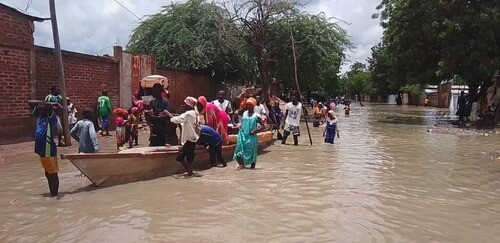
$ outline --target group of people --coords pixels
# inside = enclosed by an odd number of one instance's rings
[[[149,146],[182,145],[178,153],[177,160],[186,169],[188,177],[194,175],[191,165],[195,158],[195,149],[200,145],[208,146],[212,166],[217,166],[218,162],[224,167],[228,166],[222,154],[222,146],[228,145],[228,126],[230,121],[238,132],[235,151],[232,158],[237,161],[239,169],[250,168],[255,168],[257,159],[258,143],[258,133],[267,129],[283,129],[282,144],[286,144],[287,138],[292,134],[295,146],[300,135],[300,120],[303,112],[307,112],[299,101],[296,93],[291,95],[291,101],[285,105],[284,120],[278,99],[267,105],[261,102],[261,96],[247,97],[242,101],[238,109],[233,110],[231,102],[225,99],[225,91],[219,91],[217,99],[210,102],[203,95],[197,98],[191,97],[186,97],[178,116],[168,100],[163,94],[165,90],[161,84],[154,84],[152,90],[153,99],[141,108],[133,107],[128,110],[117,108],[113,110],[107,91],[102,91],[102,95],[97,100],[96,113],[93,109],[87,108],[83,109],[81,121],[76,119],[77,110],[69,100],[68,109],[70,116],[68,121],[71,125],[70,135],[79,143],[78,148],[78,153],[94,153],[99,152],[99,145],[97,137],[97,130],[103,136],[109,136],[109,125],[111,117],[115,117],[117,140],[117,149],[124,145],[124,141],[128,141],[131,147],[133,142],[138,145],[138,125],[143,115],[150,128]],[[62,98],[59,94],[59,88],[54,86],[44,102],[39,103],[35,108],[33,113],[37,118],[35,137],[35,151],[40,157],[49,185],[51,195],[56,196],[58,192],[58,174],[57,147],[54,141],[55,135],[62,134],[62,126],[60,116],[62,105]],[[336,114],[331,109],[324,120],[327,124],[324,132],[325,142],[333,143],[333,137],[338,134]],[[176,128],[180,128],[180,138],[177,137]],[[94,125],[97,119],[99,130]],[[61,137],[58,145],[62,144]]]

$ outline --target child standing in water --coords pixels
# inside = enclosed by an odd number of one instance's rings
[[[335,113],[333,110],[329,110],[331,111],[328,111],[326,122],[326,126],[323,135],[325,138],[325,143],[334,144],[334,139],[336,134],[339,139],[339,132],[337,122],[337,118]]]
[[[35,135],[35,151],[40,157],[41,163],[45,171],[45,175],[48,181],[50,192],[52,196],[57,196],[59,185],[58,170],[57,147],[54,140],[54,137],[56,130],[58,120],[54,112],[54,108],[51,104],[44,102],[37,105],[33,113],[37,117]]]

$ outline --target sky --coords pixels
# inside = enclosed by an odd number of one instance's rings
[[[124,47],[127,43],[131,32],[140,22],[136,16],[140,18],[159,12],[162,6],[168,5],[172,2],[183,2],[185,1],[167,0],[57,0],[56,8],[61,46],[63,50],[78,52],[94,55],[112,54],[112,46],[118,43]],[[383,31],[377,19],[371,19],[372,14],[376,12],[376,7],[380,1],[376,0],[308,0],[303,10],[312,14],[324,12],[327,17],[333,17],[344,21],[338,23],[342,28],[346,29],[350,39],[356,48],[351,51],[347,52],[347,60],[342,67],[342,73],[348,70],[349,66],[355,61],[366,62],[366,58],[370,56],[372,47],[381,41]],[[1,3],[8,5],[28,14],[40,17],[50,17],[48,0],[0,0]],[[35,24],[35,44],[40,46],[53,47],[53,41],[50,21]],[[28,8],[28,2],[32,3]]]

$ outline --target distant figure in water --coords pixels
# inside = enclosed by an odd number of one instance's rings
[[[396,104],[398,105],[402,105],[402,98],[400,94],[399,93],[396,99]]]
[[[345,115],[349,115],[350,113],[350,105],[345,105],[344,109],[345,111]]]
[[[258,143],[257,133],[265,128],[263,120],[259,115],[255,113],[254,109],[257,103],[257,101],[253,98],[249,98],[246,100],[246,104],[245,108],[240,110],[240,114],[242,114],[241,122],[241,126],[238,134],[236,147],[234,152],[233,159],[237,161],[239,165],[238,169],[243,169],[250,165],[252,170],[254,169],[257,161]],[[259,128],[258,124],[262,125]]]
[[[465,117],[467,116],[467,109],[466,107],[467,103],[467,99],[464,91],[461,91],[461,94],[459,98],[458,99],[458,110],[456,114],[457,115],[459,116],[459,122],[461,123],[465,121]]]
[[[334,111],[330,110],[327,115],[326,122],[326,126],[324,131],[323,136],[325,139],[325,143],[334,144],[334,140],[335,136],[340,137],[337,123],[337,119],[336,115]]]
[[[427,96],[424,101],[424,106],[426,107],[430,105],[430,100]]]

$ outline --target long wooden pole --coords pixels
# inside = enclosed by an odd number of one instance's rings
[[[53,35],[56,58],[58,77],[59,86],[61,91],[62,101],[63,102],[61,123],[63,127],[64,136],[65,140],[65,146],[71,146],[71,138],[69,132],[68,110],[67,106],[66,93],[66,89],[64,76],[64,72],[59,37],[57,22],[55,7],[55,0],[49,0],[49,6],[50,10],[51,20]]]
[[[292,50],[294,62],[294,73],[296,86],[298,94],[299,101],[302,103],[302,95],[300,90],[298,78],[297,67],[297,61],[295,47],[295,43],[292,30],[290,26],[290,34],[291,38]],[[306,113],[305,115],[306,110],[305,106],[302,104],[302,107],[304,111],[304,117],[307,130],[309,138],[310,144],[311,145],[313,145],[311,134],[309,128]]]

